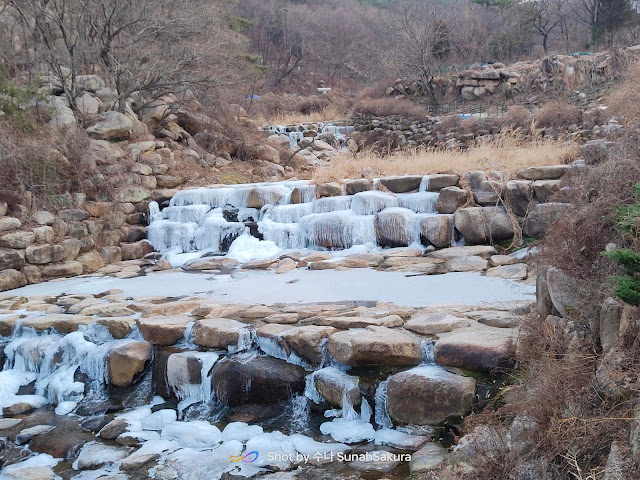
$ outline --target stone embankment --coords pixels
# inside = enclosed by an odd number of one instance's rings
[[[472,101],[493,96],[508,98],[519,95],[531,95],[546,92],[565,92],[605,85],[613,79],[617,73],[614,61],[630,61],[639,58],[640,46],[624,47],[615,52],[604,52],[589,54],[555,55],[532,61],[522,61],[509,65],[497,62],[491,64],[471,65],[467,70],[436,76],[433,81],[436,93],[443,98],[456,99],[460,101]],[[397,98],[425,96],[427,92],[417,81],[399,79],[387,89],[386,94]]]
[[[485,142],[500,136],[503,131],[500,118],[479,119],[476,125],[466,126],[459,123],[445,126],[444,122],[446,117],[428,117],[423,119],[407,118],[400,115],[380,116],[359,113],[355,113],[351,119],[356,132],[347,143],[351,151],[357,151],[361,143],[366,141],[366,136],[372,133],[377,133],[391,140],[391,144],[399,147],[419,145],[450,148],[467,148],[474,142]],[[615,118],[610,119],[605,123],[597,119],[600,115],[598,108],[583,111],[583,120],[581,124],[566,125],[563,129],[549,128],[542,129],[542,133],[545,137],[569,139],[581,143],[605,137],[614,131],[622,127]],[[513,125],[506,124],[507,128],[513,128]]]

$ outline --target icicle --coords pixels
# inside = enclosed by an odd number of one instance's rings
[[[303,395],[295,395],[291,397],[290,409],[291,407],[291,416],[290,420],[291,428],[291,433],[306,433],[309,431],[310,417],[310,408],[309,399]]]
[[[389,207],[396,207],[400,206],[398,198],[390,194],[378,191],[369,191],[365,192],[360,192],[353,195],[353,200],[350,208],[358,215],[373,215]]]
[[[375,421],[377,425],[381,428],[393,428],[393,423],[388,413],[387,408],[387,389],[388,381],[381,382],[376,390],[375,399]]]
[[[398,198],[402,207],[409,209],[417,213],[436,213],[436,205],[439,195],[437,192],[423,192],[419,193],[399,194]]]
[[[430,175],[425,175],[424,177],[423,175],[419,188],[419,192],[428,192],[429,190]]]
[[[334,212],[342,210],[347,210],[351,207],[352,196],[336,196],[334,197],[325,197],[317,199],[312,202],[312,209],[313,213],[323,213]]]
[[[341,401],[342,407],[342,419],[346,421],[358,419],[358,415],[354,407],[348,394],[349,393],[347,389],[342,389],[342,397]]]
[[[361,399],[361,409],[360,418],[362,422],[366,423],[370,423],[373,412],[368,402],[364,396],[362,396]]]

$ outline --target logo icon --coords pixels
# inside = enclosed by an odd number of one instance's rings
[[[256,461],[259,455],[257,451],[253,451],[241,456],[230,456],[230,461],[233,463],[239,462],[241,461],[247,463],[252,463]]]

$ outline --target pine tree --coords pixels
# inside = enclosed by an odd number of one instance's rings
[[[640,183],[636,185],[636,192],[637,202],[633,204],[617,206],[616,222],[623,235],[628,238],[633,245],[633,248],[620,249],[612,252],[606,252],[604,255],[616,261],[623,269],[623,275],[617,276],[614,279],[616,283],[615,294],[626,303],[632,305],[636,306],[640,305],[640,252],[640,202]]]

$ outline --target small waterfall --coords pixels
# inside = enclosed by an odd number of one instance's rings
[[[316,371],[306,376],[305,383],[305,387],[304,396],[312,401],[317,404],[321,403],[324,399],[319,393],[315,385],[315,380],[314,375],[315,377]]]
[[[381,382],[376,390],[375,397],[375,421],[379,428],[393,428],[393,423],[387,411],[387,389],[388,381]]]
[[[374,190],[332,197],[315,198],[316,186],[304,181],[294,181],[192,189],[178,192],[171,200],[169,206],[161,211],[156,203],[150,204],[150,221],[147,237],[157,251],[172,252],[175,263],[179,264],[178,254],[204,251],[225,253],[236,239],[244,234],[250,234],[273,243],[281,249],[324,249],[337,250],[348,249],[356,245],[376,245],[378,240],[376,233],[376,222],[389,232],[402,230],[406,233],[390,243],[399,246],[408,246],[420,243],[421,220],[428,215],[438,215],[435,208],[440,193],[429,191],[429,175],[423,177],[419,192],[396,194],[375,190],[378,181],[374,179]],[[228,214],[230,208],[237,209],[237,214]]]
[[[429,192],[430,175],[425,175],[424,177],[423,175],[419,188],[419,192]]]
[[[291,414],[290,423],[291,433],[297,433],[301,434],[308,433],[310,428],[310,414],[311,416],[309,398],[304,395],[292,395],[290,404]]]
[[[24,401],[38,407],[48,403],[56,405],[59,415],[72,411],[81,400],[99,400],[104,398],[106,381],[108,381],[108,356],[113,349],[124,346],[134,341],[133,339],[114,340],[102,332],[98,335],[87,335],[92,341],[88,340],[83,332],[78,331],[65,335],[47,332],[37,335],[32,331],[18,327],[16,331],[20,336],[14,337],[5,347],[6,358],[4,368],[0,375],[0,407],[9,404],[13,401]],[[25,385],[35,380],[35,394],[15,396],[20,386]],[[85,395],[85,383],[76,380],[77,371],[83,372],[90,381],[89,392]]]
[[[342,420],[356,420],[359,416],[356,411],[354,407],[348,394],[349,393],[347,389],[343,389],[341,402],[342,406]]]
[[[174,393],[179,401],[177,406],[179,418],[184,418],[184,413],[187,408],[197,403],[201,403],[206,406],[213,404],[215,400],[212,388],[213,367],[219,358],[218,354],[211,352],[180,352],[171,355],[168,357],[166,370],[167,374],[166,382],[169,387]],[[190,383],[190,374],[188,368],[189,362],[194,360],[198,361],[201,366],[199,374],[200,378],[200,383]]]
[[[370,423],[373,415],[373,412],[370,405],[364,396],[361,399],[361,410],[360,417],[363,423]]]
[[[435,365],[436,363],[434,353],[434,349],[435,343],[430,340],[424,340],[424,338],[421,342],[422,357],[422,361],[420,365]]]
[[[418,193],[397,194],[401,207],[414,211],[416,213],[436,213],[436,205],[439,195],[437,192],[422,192]]]
[[[378,191],[357,192],[353,197],[351,208],[357,215],[373,215],[387,208],[401,206],[397,196]]]

